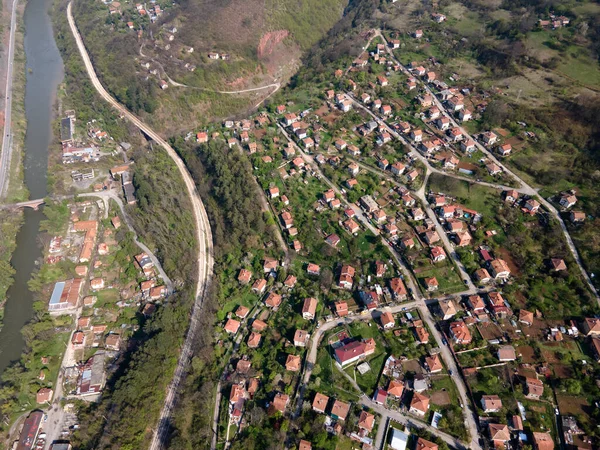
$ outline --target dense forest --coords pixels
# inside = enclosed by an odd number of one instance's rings
[[[256,188],[251,179],[252,169],[246,157],[237,150],[230,150],[224,142],[213,141],[208,145],[197,147],[178,138],[172,143],[184,159],[198,185],[211,223],[215,247],[215,279],[220,280],[233,261],[239,261],[250,252],[261,252],[270,238],[266,221],[257,203]],[[212,403],[214,399],[216,383],[219,377],[223,362],[219,357],[222,350],[213,343],[213,330],[216,310],[208,309],[203,316],[204,326],[200,327],[202,332],[198,334],[194,347],[195,351],[185,389],[176,415],[170,448],[179,449],[194,449],[209,448],[211,435]],[[214,283],[210,304],[210,308],[217,308],[228,300],[223,285],[229,281],[224,279],[223,283]],[[197,405],[206,405],[202,409]]]

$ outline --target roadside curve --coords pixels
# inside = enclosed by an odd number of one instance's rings
[[[159,417],[159,421],[155,428],[151,444],[149,448],[155,450],[162,448],[167,433],[178,390],[185,373],[192,354],[192,346],[199,324],[199,320],[208,286],[211,279],[214,262],[213,257],[213,243],[210,225],[207,214],[194,182],[184,163],[173,148],[159,135],[136,116],[119,103],[107,92],[98,79],[80,34],[76,26],[72,13],[72,1],[67,6],[67,16],[71,31],[76,41],[79,52],[84,63],[89,77],[94,87],[103,99],[163,148],[176,165],[184,181],[192,206],[192,210],[196,224],[196,237],[198,244],[197,266],[198,270],[194,304],[191,313],[189,328],[184,342],[173,378],[167,389],[165,400]]]

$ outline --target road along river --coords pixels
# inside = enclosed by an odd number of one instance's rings
[[[53,35],[51,20],[48,14],[53,0],[28,0],[24,15],[25,31],[24,41],[27,72],[26,77],[25,110],[27,122],[27,129],[25,141],[25,182],[32,198],[41,198],[47,196],[47,172],[48,150],[52,140],[52,113],[57,87],[63,77],[63,63]],[[19,359],[24,348],[24,342],[20,330],[32,317],[33,296],[27,284],[42,255],[38,240],[39,226],[44,214],[40,211],[35,211],[25,208],[25,222],[17,236],[17,247],[10,262],[16,270],[15,280],[8,292],[3,326],[0,332],[0,374],[13,362]]]

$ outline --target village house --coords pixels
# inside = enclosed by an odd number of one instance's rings
[[[513,346],[509,345],[505,345],[498,348],[497,355],[499,361],[504,362],[512,361],[516,360],[517,356],[516,357],[516,352]]]
[[[353,220],[349,219],[345,221],[344,220],[343,224],[346,229],[352,234],[356,233],[361,230],[360,229],[359,225]]]
[[[387,403],[388,392],[381,388],[377,388],[375,391],[372,399],[374,403],[385,406]]]
[[[485,304],[481,296],[477,295],[472,295],[467,298],[467,304],[475,314],[478,314],[484,312],[485,306]]]
[[[519,322],[524,324],[528,326],[532,326],[534,319],[534,313],[523,309],[519,311]]]
[[[446,255],[444,249],[439,246],[435,246],[431,248],[430,253],[431,258],[434,263],[439,262],[440,262],[446,259]]]
[[[296,285],[297,281],[297,277],[291,274],[287,276],[284,282],[284,286],[291,289]]]
[[[550,261],[550,266],[552,270],[552,271],[557,272],[568,270],[566,264],[564,260],[559,258],[551,258]]]
[[[505,261],[501,259],[493,259],[489,264],[491,274],[496,280],[500,279],[505,280],[509,277],[511,273],[510,269]]]
[[[121,335],[116,333],[109,333],[105,338],[104,346],[105,348],[110,350],[117,351],[120,349],[121,341]]]
[[[229,318],[224,328],[227,333],[232,334],[236,334],[241,324],[239,321]]]
[[[375,340],[371,338],[361,341],[352,341],[335,349],[335,359],[338,364],[343,367],[356,362],[374,353],[376,345]]]
[[[450,120],[447,116],[443,116],[435,120],[436,127],[437,126],[440,130],[444,131],[448,129],[450,125]]]
[[[542,381],[536,378],[525,377],[524,382],[524,393],[527,398],[532,399],[538,400],[542,395],[544,391],[544,387]]]
[[[426,329],[422,326],[415,326],[414,329],[415,335],[417,339],[420,344],[427,344],[429,341],[429,334]]]
[[[373,429],[375,421],[375,416],[369,412],[362,410],[358,420],[358,428],[365,431],[366,434],[370,433]]]
[[[268,193],[269,193],[269,197],[272,199],[278,198],[280,193],[279,188],[275,186],[276,187],[273,187],[269,188]]]
[[[488,429],[490,436],[490,438],[493,444],[493,448],[505,448],[507,443],[510,439],[510,432],[508,426],[503,424],[488,423]]]
[[[419,417],[424,417],[428,411],[430,406],[430,398],[420,393],[414,392],[413,397],[410,404],[409,412]]]
[[[348,315],[348,306],[347,302],[343,301],[339,301],[334,303],[335,308],[335,312],[338,317],[344,317]]]
[[[424,211],[420,208],[416,208],[411,210],[411,215],[413,219],[413,220],[417,221],[424,220],[426,216],[425,215]],[[413,245],[414,247],[414,242]]]
[[[294,335],[294,346],[301,347],[305,347],[308,342],[310,336],[309,333],[304,330],[296,330],[295,334]]]
[[[442,317],[442,320],[448,320],[453,317],[457,314],[457,310],[453,300],[449,299],[444,299],[437,302],[440,309]]]
[[[298,450],[312,450],[312,443],[308,441],[304,440],[300,440],[298,448]]]
[[[432,442],[419,437],[416,445],[415,450],[437,450],[439,449],[438,445]]]
[[[456,96],[449,98],[446,102],[447,108],[455,112],[464,109],[464,104],[462,99]]]
[[[275,272],[279,265],[279,261],[275,259],[270,257],[265,257],[263,261],[263,272],[266,274]]]
[[[395,224],[391,223],[386,223],[383,227],[383,231],[390,236],[396,236],[398,233],[398,228]]]
[[[494,176],[499,174],[503,172],[502,171],[501,167],[496,164],[492,162],[490,162],[486,164],[486,168],[491,176]]]
[[[424,279],[424,283],[426,287],[428,292],[433,292],[438,290],[439,286],[438,280],[434,277],[430,277],[432,278],[426,278]]]
[[[301,364],[301,360],[300,356],[296,355],[291,355],[290,353],[287,358],[285,365],[287,371],[296,372],[300,370]]]
[[[49,403],[51,402],[54,393],[52,389],[44,387],[44,388],[39,389],[36,394],[36,403],[40,404]]]
[[[330,414],[332,419],[336,420],[345,421],[350,410],[350,404],[341,401],[336,399],[331,408]]]
[[[511,154],[512,148],[511,144],[507,143],[498,147],[497,152],[502,156],[507,156]]]
[[[277,393],[274,398],[269,407],[269,415],[273,415],[277,413],[284,414],[287,407],[290,399],[288,395],[281,393]]]
[[[569,217],[571,222],[574,223],[580,223],[585,221],[585,213],[581,211],[571,211]]]
[[[575,205],[577,201],[577,199],[575,195],[567,193],[565,193],[560,197],[559,202],[559,203],[563,208],[568,209]]]
[[[318,413],[325,414],[329,400],[329,397],[323,394],[317,392],[313,400],[312,407],[313,411],[317,412]]]
[[[344,289],[351,290],[353,285],[353,278],[355,274],[355,269],[351,266],[347,265],[343,265],[342,267],[338,284],[339,287]]]
[[[383,328],[383,329],[387,329],[392,328],[395,326],[395,321],[392,314],[388,311],[385,311],[380,317],[380,321]]]
[[[389,381],[387,391],[388,395],[397,399],[399,399],[402,397],[404,390],[404,384],[402,381],[393,379]]]
[[[407,290],[402,279],[398,278],[392,278],[389,282],[389,286],[393,296],[395,300],[400,301],[405,300],[407,296]]]
[[[486,284],[493,280],[492,279],[492,278],[487,270],[488,269],[480,268],[482,269],[477,269],[475,272],[475,278],[481,283]]]
[[[582,328],[584,334],[587,336],[600,336],[600,319],[596,318],[584,318]]]
[[[252,271],[251,273],[250,271],[245,269],[241,269],[238,275],[238,282],[243,285],[244,285],[248,284],[251,279],[252,275]]]
[[[488,297],[490,308],[492,312],[496,317],[503,318],[510,316],[512,312],[508,306],[506,301],[502,295],[498,292],[488,292]]]
[[[459,110],[458,116],[461,121],[464,122],[468,121],[472,119],[472,113],[470,110],[466,109],[463,109]]]
[[[239,305],[235,312],[235,315],[240,318],[243,319],[245,319],[249,313],[250,309],[243,305]]]
[[[440,237],[436,231],[429,231],[425,233],[424,232],[423,239],[427,244],[431,245],[435,243],[440,241]]]
[[[468,139],[466,140],[461,142],[460,146],[462,151],[469,153],[473,152],[476,148],[476,143],[472,139]]]
[[[259,295],[265,294],[264,293],[266,289],[267,283],[265,279],[258,279],[253,283],[252,287],[252,291]]]
[[[423,133],[422,130],[418,129],[412,129],[410,133],[410,138],[415,142],[421,142],[423,137]]]
[[[461,345],[469,345],[472,341],[472,337],[471,333],[464,321],[457,321],[450,324],[450,334],[455,343]]]
[[[85,345],[85,341],[86,337],[84,332],[80,331],[77,331],[73,333],[71,340],[71,344],[72,344],[74,349],[80,349],[84,347]]]
[[[442,371],[443,369],[443,365],[440,358],[439,354],[436,354],[431,356],[427,356],[425,359],[425,366],[430,373],[438,373]]]
[[[491,131],[487,131],[482,134],[482,139],[485,144],[489,146],[490,146],[496,143],[498,138],[496,134],[495,133]]]
[[[316,317],[315,316],[316,309],[318,302],[316,298],[306,298],[304,301],[302,311],[302,315],[305,320],[312,320]]]
[[[274,308],[278,308],[280,305],[282,301],[282,296],[278,294],[273,291],[271,291],[265,300],[265,305],[268,307]]]
[[[459,247],[463,247],[471,244],[472,238],[471,234],[467,231],[462,231],[464,232],[458,232],[453,235],[453,239],[457,246]]]
[[[481,407],[485,413],[495,412],[499,412],[502,408],[502,401],[498,395],[483,395],[481,401]]]
[[[514,190],[508,190],[503,192],[504,200],[506,202],[510,203],[514,203],[518,200],[519,196],[519,195],[518,191]]]
[[[529,199],[525,202],[524,207],[524,209],[531,214],[533,214],[537,213],[540,207],[540,203],[534,199]]]
[[[545,432],[533,432],[533,446],[534,450],[552,450],[555,448],[555,444],[550,434]]]
[[[307,266],[307,272],[309,275],[313,275],[317,276],[320,275],[320,266],[317,265],[313,263],[309,263]]]
[[[437,106],[433,106],[427,111],[428,115],[431,120],[434,120],[439,118],[441,114],[440,110]]]

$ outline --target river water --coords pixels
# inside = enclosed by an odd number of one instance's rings
[[[25,141],[25,182],[33,200],[47,196],[47,172],[48,150],[52,140],[52,114],[57,88],[63,77],[63,63],[54,39],[51,20],[48,14],[54,0],[28,0],[24,15],[25,29],[24,41],[27,72],[26,78],[25,109],[27,121],[27,129]],[[17,248],[10,262],[16,270],[15,282],[8,291],[3,326],[0,332],[0,374],[4,371],[9,364],[19,359],[24,348],[24,341],[21,334],[21,329],[32,317],[33,296],[27,284],[42,257],[42,251],[38,239],[40,221],[43,220],[43,212],[24,208],[24,223],[17,236]]]

